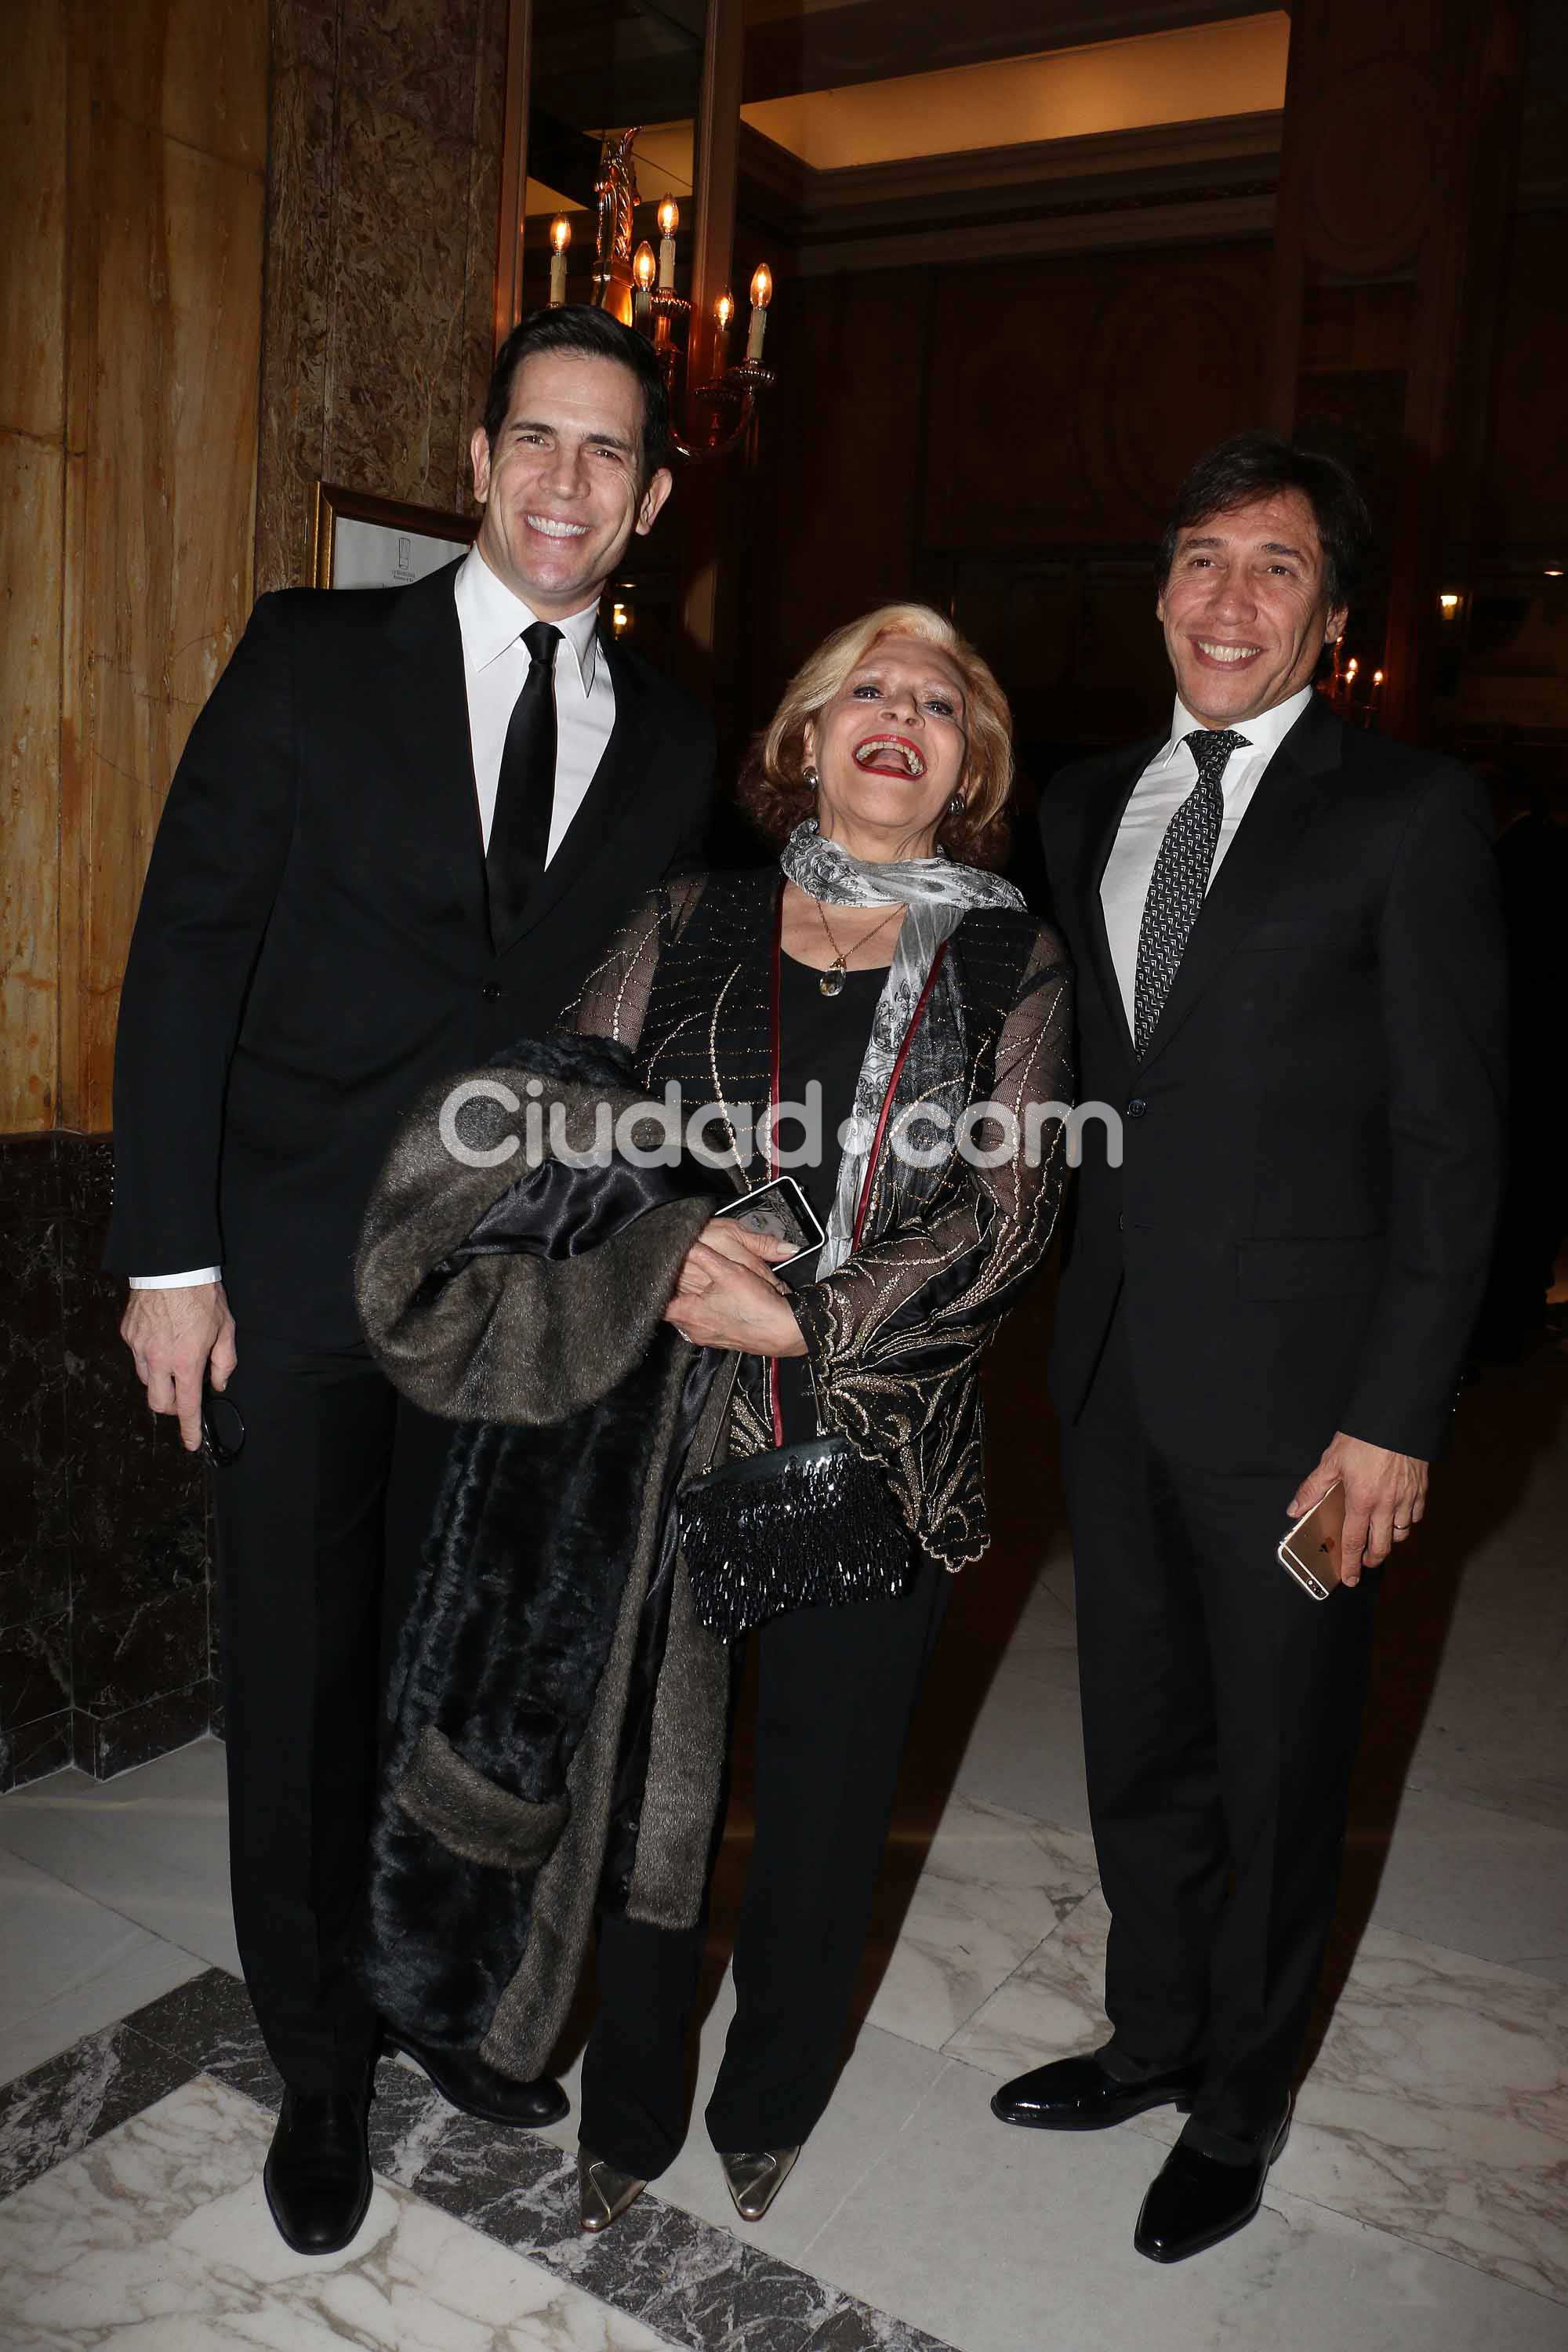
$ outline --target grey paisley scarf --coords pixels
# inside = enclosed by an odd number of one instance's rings
[[[1025,908],[1023,895],[1003,877],[941,857],[873,863],[858,860],[822,834],[810,817],[794,830],[780,857],[783,873],[808,895],[828,905],[868,907],[904,903],[908,910],[898,935],[893,959],[876,1009],[842,1153],[826,1243],[816,1265],[818,1280],[831,1275],[850,1255],[855,1219],[879,1117],[898,1056],[939,947],[972,908]],[[956,984],[944,964],[910,1049],[904,1072],[911,1102],[936,1105],[964,1069],[963,1014]]]

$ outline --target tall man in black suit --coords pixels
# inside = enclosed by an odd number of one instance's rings
[[[360,1216],[401,1111],[423,1087],[554,1022],[637,896],[700,855],[714,783],[712,727],[691,700],[597,629],[597,601],[633,536],[649,530],[670,489],[665,388],[647,343],[596,309],[536,312],[501,347],[471,458],[484,520],[466,559],[402,590],[266,595],[188,741],[158,833],[125,979],[115,1068],[116,1199],[107,1263],[132,1278],[122,1331],[155,1412],[177,1414],[186,1447],[198,1445],[204,1370],[243,1416],[243,1450],[216,1478],[237,1931],[249,1990],[287,2095],[266,2173],[274,2219],[298,2250],[329,2252],[353,2237],[370,2196],[364,2120],[378,2023],[354,1978],[352,1954],[388,1657],[408,1601],[448,1430],[401,1403],[364,1349],[350,1287]],[[512,2084],[475,2062],[412,2050],[452,2103],[493,2121],[542,2123],[566,2111],[556,2084]]]
[[[1332,460],[1252,434],[1211,452],[1183,484],[1162,551],[1159,609],[1177,691],[1170,735],[1069,768],[1047,792],[1041,826],[1056,909],[1078,963],[1081,1090],[1122,1113],[1124,1158],[1081,1170],[1052,1352],[1075,1551],[1085,1741],[1092,1824],[1111,1922],[1106,1984],[1110,2044],[1018,2077],[993,2103],[1005,2121],[1089,2130],[1170,2102],[1190,2117],[1144,2202],[1133,2242],[1161,2262],[1197,2252],[1251,2219],[1280,2145],[1331,1916],[1372,1635],[1375,1571],[1418,1522],[1485,1274],[1500,1184],[1503,963],[1486,810],[1471,778],[1448,761],[1344,726],[1311,687],[1325,641],[1340,636],[1368,525],[1354,485]],[[1316,1602],[1277,1563],[1280,1534],[1339,1479],[1345,1489],[1345,1590]]]

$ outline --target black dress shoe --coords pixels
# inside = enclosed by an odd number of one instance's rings
[[[264,2189],[278,2231],[293,2252],[320,2256],[339,2252],[353,2241],[363,2224],[373,2190],[367,2143],[367,2096],[339,2094],[312,2094],[286,2089],[279,2118],[263,2171]]]
[[[1240,2164],[1225,2161],[1178,2142],[1148,2190],[1134,2233],[1134,2249],[1152,2260],[1166,2263],[1178,2262],[1212,2247],[1245,2226],[1258,2211],[1269,2167],[1284,2147],[1290,2128],[1289,2113],[1266,2137],[1252,2160]]]
[[[1201,2069],[1194,2062],[1131,2082],[1119,2081],[1102,2066],[1097,2053],[1055,2061],[1011,2080],[995,2094],[991,2103],[993,2113],[1005,2122],[1021,2126],[1061,2130],[1092,2130],[1111,2126],[1154,2107],[1170,2104],[1185,2113],[1198,2084]]]
[[[557,2122],[569,2113],[569,2101],[557,2082],[548,2075],[521,2082],[505,2075],[474,2053],[433,2050],[403,2035],[385,2032],[385,2048],[410,2055],[449,2105],[474,2118],[505,2126],[542,2127]]]

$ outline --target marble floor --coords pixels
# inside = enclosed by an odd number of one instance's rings
[[[104,1785],[68,1771],[0,1801],[0,2352],[94,2347],[198,2352],[220,2346],[452,2347],[685,2346],[763,2352],[1095,2352],[1152,2340],[1164,2352],[1251,2352],[1308,2342],[1320,2352],[1542,2352],[1568,2343],[1568,1357],[1547,1349],[1466,1392],[1456,1461],[1438,1484],[1427,1528],[1389,1582],[1339,1924],[1314,2058],[1258,2220],[1226,2246],[1169,2272],[1131,2252],[1131,2224],[1174,2121],[1160,2112],[1091,2141],[1006,2131],[987,2112],[1000,2078],[1096,2039],[1105,1918],[1089,1834],[1079,1748],[1070,1566],[1049,1449],[1005,1356],[991,1397],[998,1543],[984,1571],[961,1580],[915,1732],[864,1977],[863,2021],[831,2109],[768,2220],[742,2231],[699,2126],[673,2171],[603,2241],[581,2240],[573,2226],[572,2123],[542,2135],[498,2134],[453,2115],[406,2065],[383,2066],[373,2126],[378,2191],[361,2240],[332,2263],[300,2263],[271,2232],[257,2181],[275,2084],[245,2003],[227,1915],[222,1748],[209,1740]],[[715,2070],[731,2001],[722,1958],[751,1818],[743,1750],[721,1874],[696,2100]],[[1033,1341],[1024,1323],[1009,1343],[1016,1366]]]

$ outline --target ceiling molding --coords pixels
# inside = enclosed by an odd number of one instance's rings
[[[916,232],[811,241],[789,257],[789,275],[803,278],[895,268],[1029,257],[1067,253],[1268,238],[1274,228],[1276,196],[1272,187],[1162,200],[1131,200],[1116,208],[1077,206],[1038,211],[1027,218],[938,226]],[[785,274],[782,256],[777,276]]]
[[[750,224],[780,242],[779,267],[805,275],[929,258],[940,238],[943,255],[953,259],[1136,242],[1165,243],[1188,236],[1200,217],[1203,236],[1265,233],[1272,215],[1283,118],[1268,112],[820,173],[742,124],[740,152],[741,208]],[[1150,215],[1135,232],[1126,215]]]
[[[748,6],[742,103],[754,103],[807,89],[847,87],[910,69],[936,70],[1102,43],[1268,13],[1271,0],[1035,0],[1026,12],[1014,0],[967,0],[961,9],[938,0],[848,0],[848,5],[801,8],[797,0],[773,13],[764,3]]]

